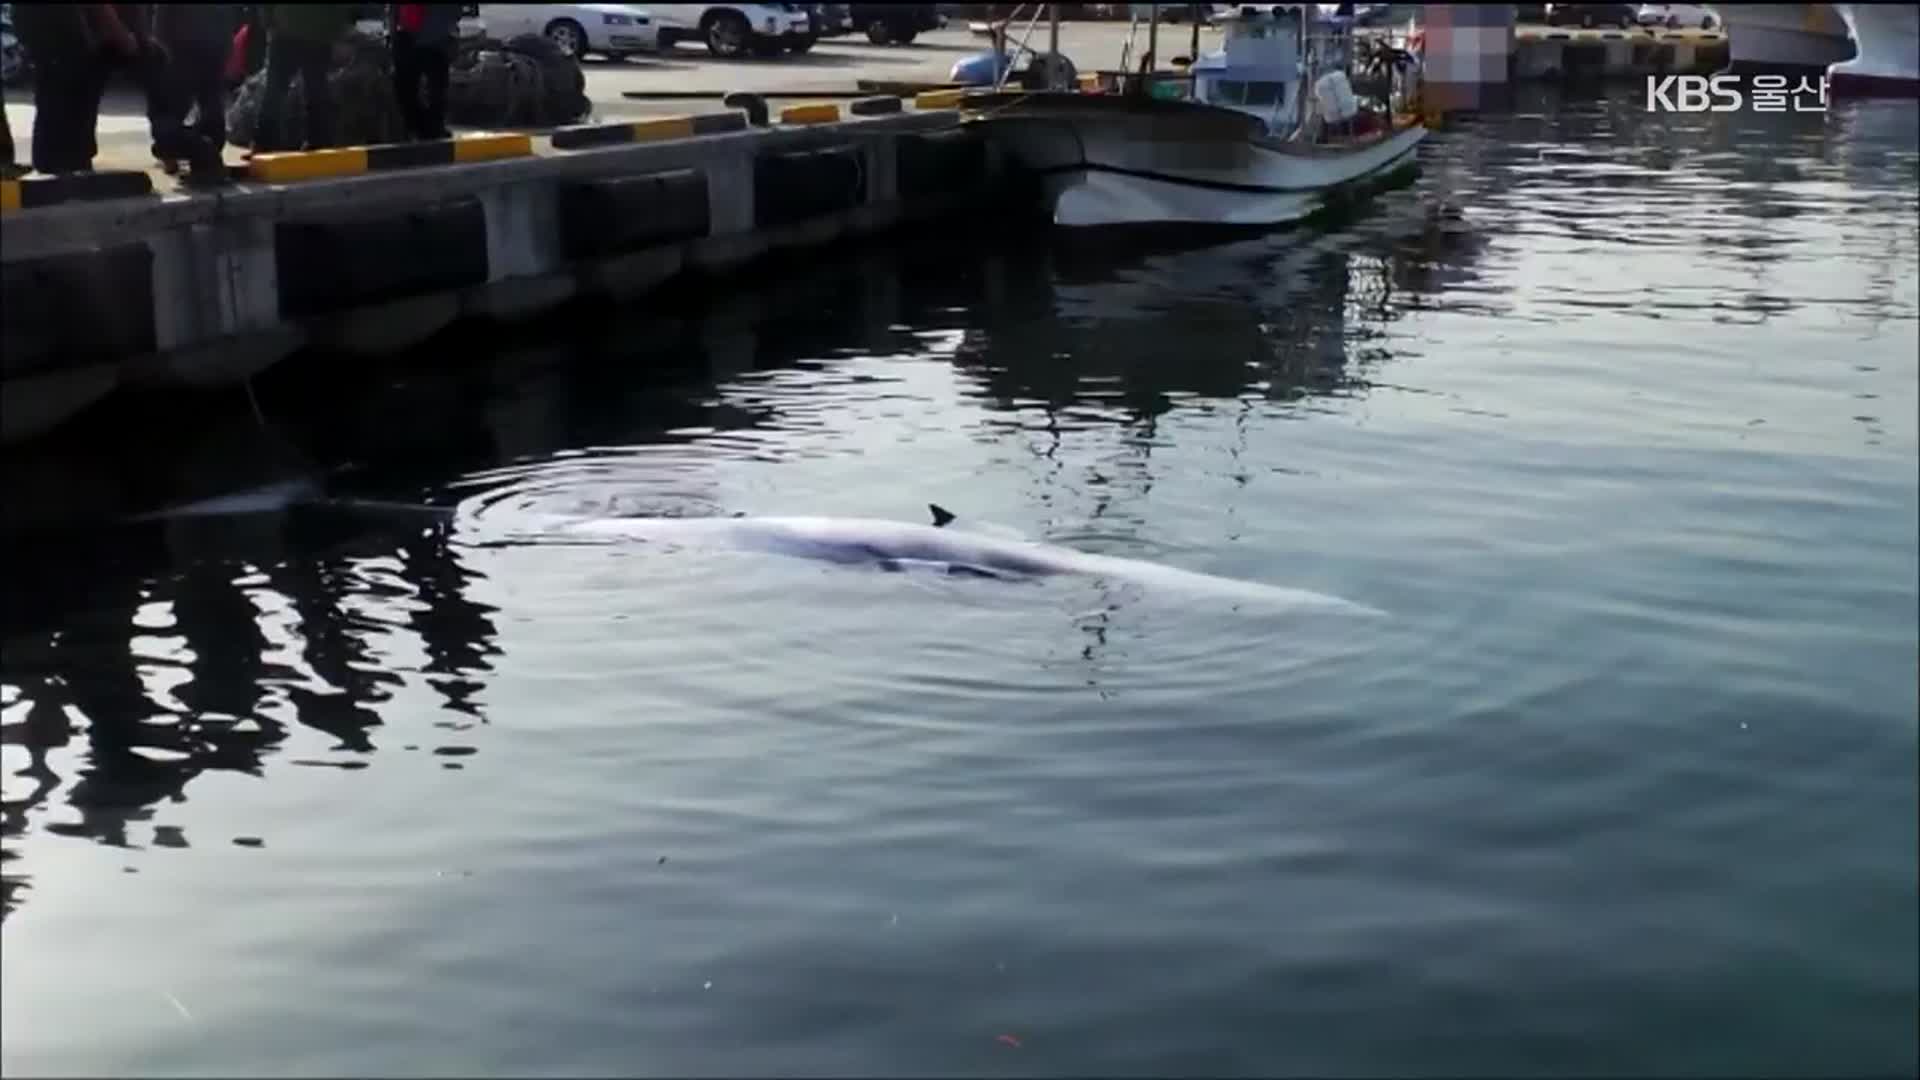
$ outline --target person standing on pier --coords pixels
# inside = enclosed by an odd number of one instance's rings
[[[227,96],[224,84],[225,65],[235,31],[234,5],[211,3],[170,3],[155,5],[155,35],[170,55],[170,70],[174,91],[170,98],[180,124],[185,127],[188,111],[197,109],[197,122],[192,129],[219,153],[227,144],[225,117]],[[166,159],[162,165],[170,174],[178,171],[179,161]]]
[[[334,108],[327,76],[335,47],[353,24],[356,4],[303,3],[262,5],[268,32],[265,87],[255,125],[253,147],[246,153],[289,149],[283,137],[285,100],[296,74],[302,82],[306,125],[305,149],[322,149],[335,145]]]
[[[192,161],[195,180],[221,184],[228,179],[217,149],[186,130],[174,106],[167,51],[152,33],[150,4],[14,4],[14,19],[23,43],[34,57],[36,68],[32,164],[37,171],[50,174],[91,171],[98,149],[96,135],[100,105],[112,73],[128,72],[143,90],[155,158]]]
[[[451,54],[462,9],[462,4],[441,3],[433,4],[389,4],[389,34],[395,88],[399,107],[412,137],[422,140],[451,139],[445,120]]]
[[[6,117],[4,109],[4,101],[0,99],[0,179],[16,179],[29,170],[17,162],[15,147],[9,122]]]

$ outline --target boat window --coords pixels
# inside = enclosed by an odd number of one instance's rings
[[[1218,101],[1224,104],[1241,105],[1245,99],[1246,83],[1238,80],[1221,80],[1215,83],[1215,93]]]
[[[1271,105],[1280,102],[1282,84],[1278,82],[1252,82],[1246,84],[1245,105]]]

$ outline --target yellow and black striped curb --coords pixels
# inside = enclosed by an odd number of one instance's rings
[[[459,135],[452,139],[255,155],[246,168],[249,179],[273,183],[360,175],[374,172],[478,162],[533,155],[531,136],[521,133]]]
[[[961,89],[946,89],[922,92],[914,96],[913,105],[918,110],[933,110],[959,107],[966,91]]]
[[[838,122],[843,117],[839,104],[830,102],[789,105],[781,109],[778,117],[781,124],[800,125]]]
[[[29,176],[20,179],[0,180],[0,214],[69,202],[106,200],[147,196],[153,193],[151,177],[143,171],[117,170],[86,173]]]
[[[660,118],[620,123],[577,125],[556,129],[551,136],[552,145],[560,149],[574,149],[666,140],[741,131],[748,127],[745,113],[732,112]]]

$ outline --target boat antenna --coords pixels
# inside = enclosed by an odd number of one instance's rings
[[[1049,26],[1049,47],[1047,89],[1052,90],[1060,90],[1065,88],[1060,84],[1064,66],[1059,62],[1061,22],[1060,6],[1056,4],[1048,4]]]
[[[1147,54],[1146,58],[1151,67],[1143,71],[1142,88],[1151,96],[1151,79],[1152,69],[1158,69],[1157,31],[1160,19],[1159,14],[1160,4],[1149,4],[1149,30]]]

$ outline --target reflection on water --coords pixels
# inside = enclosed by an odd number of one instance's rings
[[[159,527],[119,529],[100,546],[165,545],[166,568],[97,570],[110,558],[103,550],[71,563],[44,550],[10,551],[11,565],[64,566],[91,579],[80,618],[58,606],[77,581],[56,576],[9,582],[4,745],[24,749],[31,786],[19,792],[9,778],[4,835],[15,838],[57,797],[74,813],[45,826],[51,832],[120,847],[187,846],[192,839],[164,821],[161,804],[183,802],[189,782],[204,772],[226,770],[258,776],[295,723],[330,737],[329,753],[293,764],[363,768],[392,686],[417,678],[440,695],[454,731],[485,721],[478,698],[496,646],[490,608],[467,597],[468,578],[442,524],[399,535],[363,536],[344,548],[311,547],[284,515],[181,521]],[[5,904],[11,911],[29,877],[18,872],[5,877]],[[424,659],[407,659],[409,645]]]
[[[1419,181],[1328,229],[1209,243],[1098,246],[990,229],[923,234],[740,289],[458,340],[459,362],[277,372],[259,387],[267,430],[236,395],[190,423],[152,404],[101,417],[133,434],[110,450],[82,438],[0,463],[11,498],[0,609],[1,857],[10,990],[8,1068],[377,1071],[408,1053],[475,1069],[1119,1072],[1121,1059],[1175,1072],[1739,1071],[1744,1065],[1910,1072],[1912,981],[1876,959],[1913,945],[1886,915],[1911,899],[1913,683],[1885,659],[1912,655],[1919,156],[1912,104],[1854,103],[1827,115],[1646,115],[1624,94],[1533,98],[1428,140]],[[1038,599],[792,568],[488,543],[518,511],[699,514],[814,511],[916,518],[927,501],[1066,544],[1353,596],[1407,615],[1364,651],[1319,630],[1221,625],[1105,591]],[[226,1015],[195,1002],[194,1040],[144,1018],[147,989],[106,986],[76,920],[110,949],[180,951],[234,981]],[[444,506],[453,516],[304,505],[244,517],[125,522],[126,514],[299,475],[351,498]],[[82,888],[102,847],[144,887],[122,900]],[[208,926],[190,896],[249,895],[255,918]],[[460,942],[444,941],[446,900],[416,877],[462,881]],[[60,1035],[85,1000],[120,991],[88,1039]],[[1053,1032],[1012,1055],[993,1035],[1022,1023]],[[145,917],[178,926],[179,943],[144,938]],[[1785,1021],[1771,1000],[1827,1000]]]

